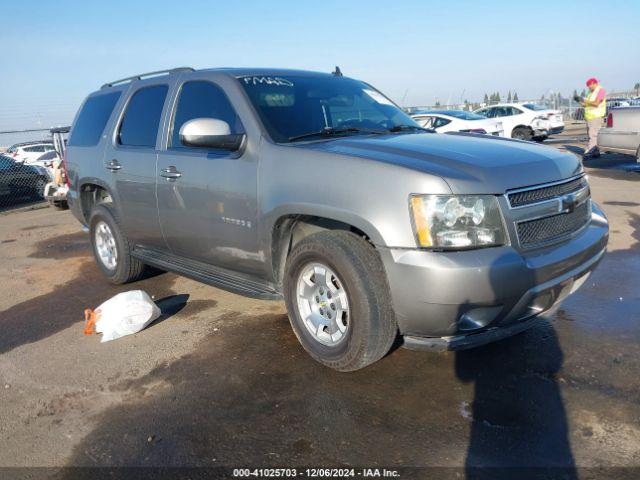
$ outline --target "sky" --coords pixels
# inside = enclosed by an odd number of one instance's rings
[[[630,90],[640,79],[640,1],[547,1],[523,2],[505,1],[351,0],[295,1],[285,0],[189,1],[140,0],[97,2],[86,0],[30,1],[0,0],[0,18],[12,20],[0,29],[0,50],[3,67],[0,77],[0,130],[47,127],[69,123],[84,97],[105,82],[139,73],[179,66],[199,68],[222,67],[276,67],[331,71],[338,64],[345,75],[369,82],[403,106],[458,103],[464,100],[481,101],[485,93],[517,91],[520,99],[533,99],[551,91],[570,95],[574,89],[581,90],[587,77],[596,76],[607,90]],[[0,145],[11,143],[12,136],[0,135]]]

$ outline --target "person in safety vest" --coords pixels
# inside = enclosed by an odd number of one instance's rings
[[[603,120],[606,114],[606,92],[599,84],[598,80],[592,77],[587,80],[586,84],[589,89],[587,96],[580,102],[584,107],[584,116],[587,125],[588,143],[584,156],[585,158],[598,157],[600,154],[597,144],[597,139],[598,133],[603,124]]]

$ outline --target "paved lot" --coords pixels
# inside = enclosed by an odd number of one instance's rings
[[[438,354],[397,350],[371,367],[355,373],[339,374],[314,363],[296,342],[282,304],[248,299],[170,274],[162,274],[123,288],[112,287],[103,280],[90,255],[88,239],[69,213],[46,209],[0,214],[0,466],[334,466],[338,465],[371,466],[563,466],[565,478],[584,478],[636,478],[630,470],[598,471],[595,467],[640,466],[640,174],[629,169],[630,157],[608,156],[588,166],[594,198],[602,205],[612,223],[609,253],[585,286],[541,325],[519,336],[471,351]],[[82,336],[83,308],[94,307],[121,290],[143,288],[158,301],[164,313],[161,319],[139,334],[101,345],[98,336]],[[577,150],[570,133],[552,144],[557,147]],[[443,470],[433,477],[464,478],[463,470]],[[470,470],[466,478],[476,478],[478,471]]]

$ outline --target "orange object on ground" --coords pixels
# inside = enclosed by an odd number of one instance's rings
[[[84,335],[90,335],[96,333],[95,326],[96,322],[100,316],[99,312],[89,309],[85,309],[84,313],[85,315],[85,320]]]

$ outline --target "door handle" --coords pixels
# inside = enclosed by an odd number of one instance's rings
[[[162,169],[160,175],[168,180],[176,180],[176,179],[181,177],[182,173],[177,170],[175,166],[169,166],[168,168]]]
[[[105,165],[105,168],[113,172],[120,170],[122,167],[116,159],[112,159],[109,163]]]

